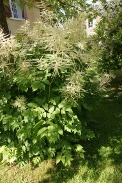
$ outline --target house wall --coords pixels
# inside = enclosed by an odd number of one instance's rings
[[[7,20],[8,25],[10,32],[10,33],[14,35],[20,27],[21,26],[22,26],[25,21],[25,19],[17,19],[13,18],[9,17],[11,18],[6,18]],[[30,8],[26,7],[27,19],[32,25],[33,23],[34,22],[40,18],[40,13],[39,9],[34,7],[32,8]]]
[[[96,27],[96,26],[100,21],[100,17],[99,16],[97,17],[95,18],[97,19],[93,19],[93,26],[91,27],[89,27],[89,20],[87,18],[86,23],[86,32],[88,36],[91,35],[95,33],[94,30]]]

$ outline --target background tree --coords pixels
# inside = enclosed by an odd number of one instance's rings
[[[99,50],[99,56],[98,61],[100,69],[101,69],[108,72],[114,70],[121,70],[122,68],[122,27],[122,22],[120,18],[122,14],[122,8],[121,3],[118,3],[118,4],[114,2],[115,3],[108,4],[108,6],[106,6],[106,10],[102,11],[101,20],[97,27],[96,32],[97,33],[93,36],[92,43],[92,47],[93,49],[94,45],[98,45],[96,49]]]
[[[5,34],[9,34],[8,23],[7,25],[6,16],[4,5],[4,0],[0,0],[0,26],[3,31]]]

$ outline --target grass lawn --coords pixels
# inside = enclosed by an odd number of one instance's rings
[[[15,166],[0,166],[0,183],[122,183],[122,95],[118,96],[117,98],[115,94],[114,99],[106,99],[99,104],[95,106],[92,115],[94,116],[92,120],[88,121],[88,127],[94,131],[96,138],[93,139],[84,143],[85,157],[83,161],[76,160],[73,162],[71,167],[67,168],[63,167],[60,163],[57,167],[52,159],[50,160],[42,162],[39,167],[33,169],[30,164],[29,164],[22,168]]]

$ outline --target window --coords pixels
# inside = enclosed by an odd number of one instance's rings
[[[89,21],[88,22],[88,28],[93,27],[94,26],[93,22],[94,24],[93,20]]]
[[[21,8],[16,4],[14,0],[9,0],[11,12],[12,18],[19,19],[23,19],[22,12]]]

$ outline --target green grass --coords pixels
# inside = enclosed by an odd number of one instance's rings
[[[16,166],[0,166],[0,183],[122,183],[122,95],[114,95],[114,99],[106,99],[103,101],[101,101],[99,105],[94,106],[94,109],[92,113],[93,119],[88,120],[88,127],[94,131],[96,137],[90,141],[86,141],[83,145],[85,150],[85,157],[83,161],[77,159],[73,162],[71,167],[67,168],[63,167],[60,163],[57,167],[53,160],[44,161],[36,168],[34,168],[29,164],[24,167],[20,168]]]

